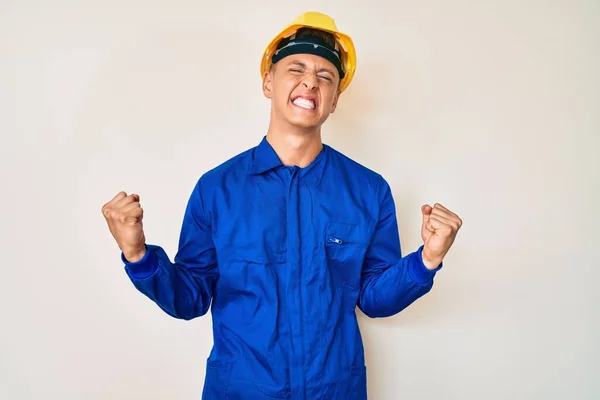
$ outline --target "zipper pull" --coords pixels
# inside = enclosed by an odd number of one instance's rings
[[[330,237],[327,239],[331,242],[338,244],[342,244],[342,240],[339,239],[334,237]]]

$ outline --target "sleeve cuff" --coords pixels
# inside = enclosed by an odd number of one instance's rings
[[[157,271],[158,267],[158,261],[156,255],[153,250],[153,246],[147,245],[146,248],[146,252],[143,257],[139,261],[133,262],[129,262],[125,257],[123,253],[121,253],[121,259],[125,266],[126,273],[128,274],[131,279],[144,279],[149,277]]]
[[[424,246],[422,244],[418,250],[414,253],[410,260],[408,269],[409,275],[413,281],[421,284],[425,284],[430,282],[438,271],[443,267],[443,261],[436,269],[432,270],[427,269],[423,262],[422,255],[422,250]]]

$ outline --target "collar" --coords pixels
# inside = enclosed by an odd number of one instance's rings
[[[249,170],[250,175],[258,175],[277,168],[284,166],[276,152],[267,140],[265,135],[257,146],[252,150],[252,158]],[[305,177],[317,184],[320,183],[325,167],[326,162],[326,158],[329,148],[326,144],[323,144],[323,148],[312,163],[307,166],[307,167],[300,169],[300,174]]]
[[[260,143],[254,149],[252,153],[252,161],[250,167],[250,174],[254,175],[263,173],[276,167],[284,165],[281,161],[273,148],[268,142],[265,135],[262,139]]]

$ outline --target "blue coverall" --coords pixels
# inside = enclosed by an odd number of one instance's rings
[[[369,317],[386,317],[398,313],[431,289],[436,271],[426,270],[421,257],[422,246],[416,251],[402,257],[394,202],[390,188],[384,178],[325,144],[316,159],[307,167],[284,166],[264,136],[258,145],[241,153],[202,175],[195,186],[186,208],[177,254],[172,262],[160,246],[148,244],[144,258],[131,264],[120,254],[128,275],[135,287],[171,316],[187,320],[204,315],[211,309],[214,343],[207,361],[203,399],[262,399],[343,400],[367,398],[366,370],[362,340],[356,316],[356,306]]]

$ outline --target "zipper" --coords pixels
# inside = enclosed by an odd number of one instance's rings
[[[332,236],[328,236],[327,239],[328,242],[333,243],[339,245],[345,244],[346,245],[365,245],[369,243],[362,241],[347,240],[345,238],[344,240],[337,238],[339,237]]]
[[[332,236],[328,237],[328,241],[334,243],[338,244],[342,244],[344,242],[340,239],[335,237],[330,237]]]

